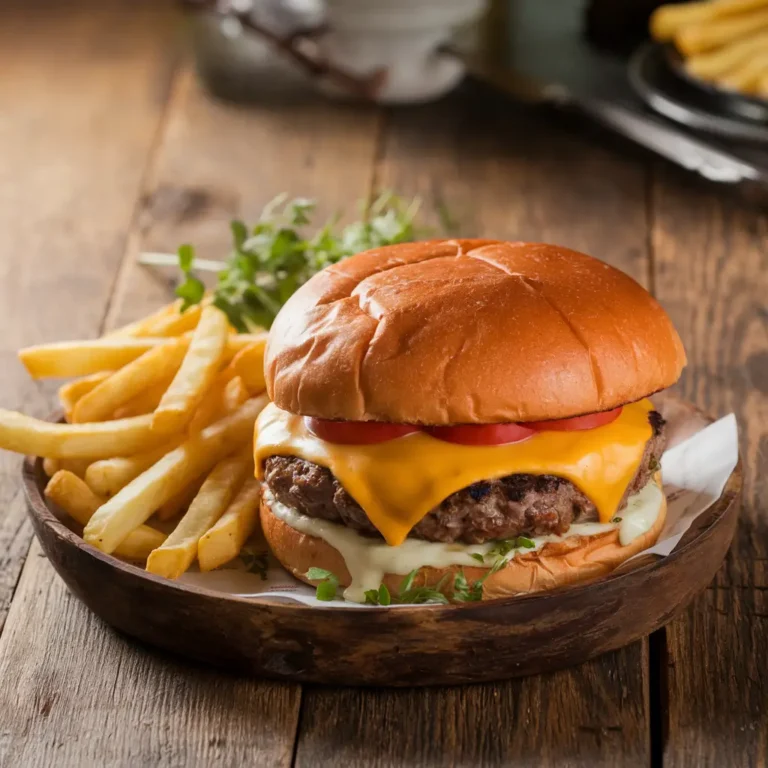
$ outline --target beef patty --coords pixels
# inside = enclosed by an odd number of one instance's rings
[[[573,522],[597,521],[597,512],[593,503],[567,479],[550,475],[514,474],[497,479],[477,482],[452,494],[425,516],[411,531],[409,536],[430,541],[474,544],[524,535],[564,534]],[[264,472],[265,482],[278,501],[308,516],[342,524],[364,535],[382,537],[362,509],[327,468],[299,458],[280,456],[266,458]],[[626,499],[644,487],[657,468],[665,444],[664,419],[654,410],[648,415],[654,433],[646,445],[638,471],[628,487],[619,509],[626,505]]]

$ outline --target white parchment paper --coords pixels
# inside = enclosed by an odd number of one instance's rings
[[[738,460],[738,437],[736,420],[733,413],[691,435],[692,419],[665,413],[668,420],[670,446],[662,457],[662,474],[668,505],[666,524],[656,545],[635,556],[653,553],[662,556],[669,555],[697,517],[709,508],[720,496]],[[216,591],[259,599],[287,599],[313,606],[333,606],[354,609],[365,609],[370,607],[340,600],[328,602],[316,601],[314,589],[294,579],[270,556],[265,575],[262,568],[255,568],[252,556],[247,555],[236,560],[227,568],[207,573],[191,571],[181,576],[182,581]]]

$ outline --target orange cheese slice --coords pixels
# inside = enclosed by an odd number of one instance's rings
[[[256,422],[255,457],[257,476],[262,477],[264,459],[274,455],[298,457],[328,468],[360,506],[391,546],[400,545],[413,527],[432,509],[453,493],[476,482],[520,473],[556,475],[570,481],[592,500],[598,510],[601,522],[610,521],[640,464],[646,444],[653,434],[647,415],[654,408],[648,399],[624,407],[620,417],[606,426],[584,431],[540,431],[525,441],[501,446],[465,446],[438,440],[423,432],[372,445],[339,445],[320,440],[307,430],[303,417],[284,411],[269,403]]]

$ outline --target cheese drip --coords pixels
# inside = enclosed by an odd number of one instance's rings
[[[647,417],[653,407],[648,399],[624,407],[620,416],[608,425],[584,431],[542,431],[519,443],[494,446],[465,446],[442,441],[422,432],[371,445],[341,445],[323,441],[309,432],[303,418],[270,404],[261,412],[256,424],[255,457],[257,476],[262,480],[264,460],[270,456],[294,456],[328,468],[361,507],[389,545],[399,546],[410,531],[426,514],[453,493],[476,482],[516,474],[547,474],[566,478],[581,490],[596,506],[601,522],[606,523],[613,517],[629,484],[637,471],[646,445],[653,432]]]

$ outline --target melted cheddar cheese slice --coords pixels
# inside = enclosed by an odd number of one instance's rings
[[[519,473],[556,475],[568,479],[594,502],[602,522],[610,521],[640,464],[646,444],[653,434],[647,416],[654,406],[646,399],[624,407],[620,416],[610,424],[590,430],[565,432],[541,431],[522,442],[497,446],[468,446],[449,443],[420,432],[373,445],[339,445],[320,440],[307,430],[303,417],[284,411],[270,403],[262,412],[256,422],[255,460],[257,476],[262,479],[264,459],[274,455],[298,457],[328,468],[356,501],[390,546],[400,545],[413,527],[432,509],[453,493],[476,482]]]

